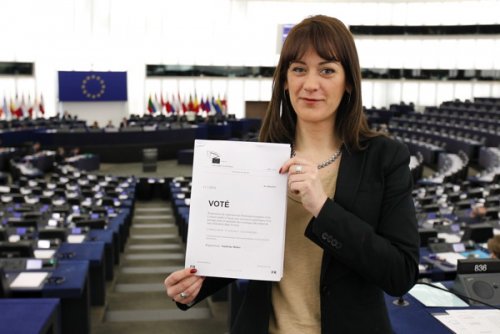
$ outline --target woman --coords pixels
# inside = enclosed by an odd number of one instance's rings
[[[279,172],[288,174],[289,187],[286,232],[284,274],[280,282],[249,281],[239,311],[233,322],[232,333],[392,333],[384,299],[384,292],[396,296],[404,294],[414,285],[418,276],[419,241],[412,196],[412,178],[409,169],[409,153],[405,146],[370,130],[362,112],[360,68],[353,37],[340,20],[325,16],[315,16],[306,19],[291,30],[284,44],[275,74],[272,99],[260,132],[260,141],[292,144],[292,157],[284,163]],[[227,279],[198,277],[195,270],[188,268],[171,274],[165,281],[167,293],[182,309],[186,309],[231,281]]]

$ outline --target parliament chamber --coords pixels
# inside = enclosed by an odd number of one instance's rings
[[[290,99],[289,82],[283,92],[275,89],[280,78],[275,72],[288,34],[303,18],[318,14],[339,18],[353,37],[359,70],[359,96],[354,103],[363,110],[370,128],[407,146],[410,155],[411,191],[420,241],[417,284],[405,295],[383,294],[393,334],[500,333],[500,254],[493,255],[500,233],[500,0],[283,0],[267,1],[245,0],[128,1],[112,0],[8,0],[0,2],[2,43],[0,59],[0,334],[117,334],[154,333],[229,334],[249,288],[249,280],[237,279],[185,312],[166,294],[164,279],[185,266],[193,180],[195,140],[255,142],[277,95],[281,96],[279,120],[283,120],[284,100]],[[347,105],[351,102],[352,83],[345,82]],[[361,312],[367,311],[361,302],[353,306]],[[352,276],[363,283],[372,277]]]

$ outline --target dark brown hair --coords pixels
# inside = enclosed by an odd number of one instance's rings
[[[259,137],[259,141],[272,142],[293,143],[295,136],[295,131],[297,118],[289,99],[288,94],[285,90],[285,84],[290,63],[301,58],[311,46],[323,59],[337,61],[341,63],[345,72],[346,90],[336,113],[335,126],[332,130],[339,139],[351,150],[358,150],[362,148],[361,139],[377,135],[377,133],[370,130],[362,109],[361,88],[361,74],[359,62],[354,40],[351,33],[341,21],[335,18],[322,15],[317,15],[305,19],[291,29],[282,47],[280,58],[273,77],[273,86],[272,97],[263,121]]]
[[[495,236],[491,238],[487,241],[487,245],[488,251],[496,256],[496,258],[500,259],[500,235],[495,235]]]

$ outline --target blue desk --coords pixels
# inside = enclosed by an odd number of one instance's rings
[[[103,242],[94,241],[96,242],[86,242],[78,244],[62,243],[56,253],[55,257],[58,258],[71,261],[83,261],[81,260],[89,261],[90,267],[89,274],[91,305],[105,305],[106,293],[105,264],[104,250],[105,246]]]
[[[446,309],[464,309],[464,307],[453,308],[451,307],[426,307],[421,303],[409,294],[403,296],[404,300],[408,302],[408,306],[398,306],[392,302],[397,298],[386,295],[385,296],[386,303],[394,333],[399,334],[449,334],[454,333],[445,326],[432,315],[434,313],[444,313]],[[481,307],[470,307],[476,309]]]
[[[209,124],[207,125],[208,129],[208,139],[212,139],[221,140],[229,139],[231,135],[231,129],[230,125],[226,124]]]
[[[80,170],[86,171],[90,171],[99,170],[100,160],[98,155],[92,154],[83,154],[72,157],[64,159],[66,163],[68,163],[76,168]]]
[[[115,163],[124,162],[136,162],[142,160],[142,149],[153,146],[158,148],[158,159],[171,159],[175,157],[178,150],[192,147],[195,138],[207,138],[207,127],[202,125],[195,127],[188,127],[176,129],[161,129],[153,131],[143,131],[140,128],[136,131],[104,132],[56,132],[41,130],[34,132],[31,140],[36,140],[40,142],[43,147],[54,148],[61,146],[80,147],[82,152],[94,154],[100,156],[101,162],[111,162]],[[9,140],[9,142],[20,142],[17,140]]]
[[[0,332],[12,334],[41,333],[39,334],[52,333],[56,334],[60,333],[60,303],[59,299],[50,299],[0,299],[0,321],[1,327]]]
[[[231,138],[244,138],[251,132],[257,132],[260,127],[261,119],[237,119],[233,120],[229,120],[226,122],[230,125],[231,131]]]
[[[111,218],[108,224],[108,229],[112,230],[118,234],[119,247],[119,251],[122,252],[124,251],[126,242],[127,241],[130,229],[129,223],[132,219],[128,219],[130,214],[130,209],[126,208],[121,208],[119,212],[116,217]],[[115,262],[117,259],[115,256]]]
[[[403,297],[409,304],[406,306],[397,306],[392,302],[397,298],[388,296],[385,297],[390,319],[394,334],[422,334],[453,333],[448,329],[429,313],[435,308],[427,308],[414,298],[408,294]]]
[[[115,242],[114,233],[111,229],[91,229],[87,235],[86,241],[93,241],[104,242],[105,246],[105,270],[106,280],[112,281],[114,277],[114,265],[119,263],[119,245],[115,245],[118,241]]]
[[[54,280],[45,283],[41,289],[21,289],[11,290],[11,298],[59,298],[61,307],[61,333],[82,334],[88,334],[90,331],[90,302],[88,278],[89,262],[85,261],[61,260],[55,268],[51,270],[40,270],[51,272],[51,276]],[[13,280],[18,273],[7,272],[7,280]],[[59,277],[61,281],[54,279]]]
[[[51,171],[53,169],[53,165],[55,161],[55,153],[52,151],[42,151],[31,155],[27,155],[23,157],[21,161],[24,163],[28,163],[43,172]]]
[[[419,275],[420,278],[428,278],[434,281],[446,281],[455,279],[456,275],[456,267],[452,266],[436,265],[434,261],[427,260],[432,253],[431,253],[427,247],[420,247],[420,260],[421,264],[431,264],[431,268],[423,272],[420,272]]]

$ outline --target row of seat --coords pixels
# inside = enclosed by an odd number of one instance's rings
[[[454,112],[449,112],[445,109],[440,109],[440,107],[426,107],[423,113],[413,113],[410,115],[401,115],[400,118],[418,118],[425,119],[437,122],[442,122],[460,125],[467,125],[479,127],[483,126],[489,128],[493,125],[497,126],[500,119],[500,116],[480,115],[483,117],[477,117],[477,115],[471,114],[467,112],[458,113]]]
[[[427,177],[422,178],[416,182],[419,184],[441,184],[447,182],[458,182],[467,178],[468,172],[468,158],[463,152],[459,152],[459,154],[443,153],[439,154],[438,163],[438,168],[436,172],[431,175]]]
[[[500,132],[495,129],[490,129],[474,127],[467,125],[461,125],[444,122],[439,122],[435,120],[392,118],[389,124],[389,128],[400,127],[407,127],[411,129],[417,129],[420,131],[428,131],[432,133],[441,133],[447,136],[459,138],[465,141],[473,140],[487,146],[494,146],[500,142]]]
[[[389,126],[390,135],[397,136],[408,137],[419,140],[421,142],[428,142],[440,147],[448,153],[458,153],[459,151],[463,151],[471,161],[477,161],[480,147],[482,146],[482,143],[470,138],[461,137],[448,135],[446,132],[440,132],[427,130],[423,130],[415,126],[411,127],[393,124]]]
[[[480,150],[478,162],[479,166],[484,168],[476,174],[469,177],[469,180],[476,183],[486,184],[491,183],[500,183],[500,148],[492,147],[482,147]]]
[[[70,128],[83,127],[87,124],[84,120],[80,120],[71,118],[62,119],[57,116],[47,118],[33,118],[35,119],[28,118],[20,119],[4,120],[0,120],[0,129],[6,130],[9,129],[16,129],[39,128],[51,128],[55,129],[60,128]]]
[[[91,329],[90,320],[90,306],[103,306],[106,300],[106,281],[113,280],[115,267],[120,261],[120,255],[124,250],[130,230],[131,221],[134,209],[136,180],[132,177],[121,177],[94,174],[79,170],[69,165],[57,166],[53,173],[34,178],[22,176],[0,187],[0,266],[5,273],[0,277],[8,282],[7,288],[20,273],[49,272],[39,288],[5,289],[1,292],[13,298],[27,297],[35,295],[42,297],[48,294],[59,299],[61,306],[61,315],[58,319],[62,333],[89,333]],[[33,265],[37,261],[41,261],[39,266]]]

